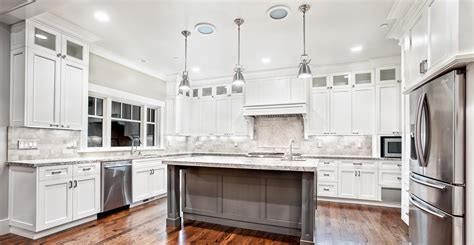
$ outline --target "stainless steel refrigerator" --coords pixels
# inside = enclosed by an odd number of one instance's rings
[[[465,243],[465,70],[454,70],[421,86],[410,94],[410,127],[411,131],[410,172],[410,193],[409,230],[411,243],[415,245],[450,245],[460,245]]]

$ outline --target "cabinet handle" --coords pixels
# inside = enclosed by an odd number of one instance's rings
[[[78,184],[77,180],[74,180],[74,187],[75,189],[78,185]]]
[[[89,168],[83,168],[83,171],[90,171],[91,170],[90,166]]]
[[[353,134],[359,134],[359,132],[353,132]]]
[[[360,171],[358,171],[358,175],[360,178]]]
[[[330,174],[323,174],[323,176],[330,176]]]
[[[353,165],[356,165],[361,166],[363,164],[361,163],[353,163]]]
[[[420,65],[420,71],[418,71],[422,74],[425,74],[427,71],[427,59],[423,60],[422,60],[419,65]]]
[[[324,191],[329,191],[329,189],[327,188],[323,188]]]
[[[62,55],[62,58],[65,59],[66,57],[66,55]]]
[[[326,165],[330,164],[330,162],[324,162],[325,166]]]
[[[402,178],[401,177],[397,177],[397,180],[401,180]]]
[[[50,127],[59,127],[61,125],[57,124],[50,124]]]
[[[357,171],[353,171],[355,172],[355,176],[357,176]]]
[[[397,164],[397,167],[402,167],[402,164]]]
[[[70,190],[73,186],[73,182],[71,181],[69,181],[69,188]]]
[[[60,174],[63,172],[61,171],[52,171],[51,174],[54,175]]]
[[[61,57],[61,53],[59,53],[58,52],[57,57]]]

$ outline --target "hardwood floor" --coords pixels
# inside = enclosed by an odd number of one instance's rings
[[[300,238],[250,230],[222,226],[199,222],[187,222],[182,230],[167,229],[165,224],[166,210],[166,199],[162,199],[127,210],[121,211],[71,229],[34,241],[11,234],[0,236],[0,244],[148,244],[273,244],[294,244],[299,242]],[[408,244],[408,228],[400,219],[399,209],[374,207],[359,205],[324,202],[318,202],[318,215],[316,219],[316,244]]]

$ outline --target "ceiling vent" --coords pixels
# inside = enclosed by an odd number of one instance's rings
[[[0,3],[0,15],[6,14],[21,8],[26,6],[35,2],[37,0],[2,0]]]

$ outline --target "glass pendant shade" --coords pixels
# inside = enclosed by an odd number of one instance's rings
[[[187,72],[183,72],[182,79],[179,85],[179,90],[184,91],[189,91],[190,89],[189,79],[188,74]]]

